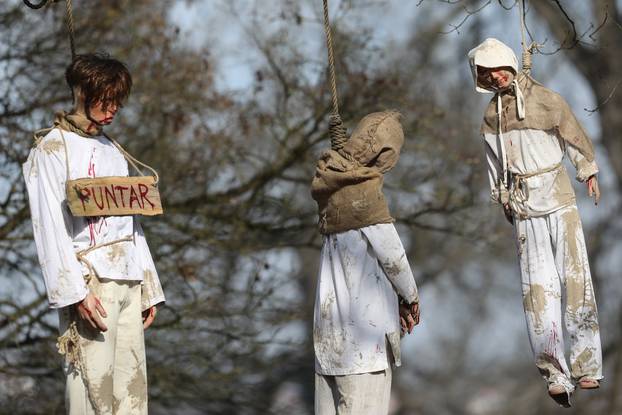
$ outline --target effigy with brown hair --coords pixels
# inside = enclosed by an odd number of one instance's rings
[[[105,126],[111,124],[130,94],[132,83],[130,72],[122,62],[103,54],[77,54],[66,70],[66,80],[73,93],[74,103],[71,111],[57,113],[52,127],[35,133],[35,144],[23,166],[31,213],[34,238],[51,308],[58,310],[60,324],[59,351],[64,357],[63,369],[66,379],[66,404],[68,414],[148,413],[144,331],[154,320],[158,306],[166,300],[138,216],[162,213],[157,184],[157,172],[131,156],[104,132]],[[151,170],[152,175],[130,178],[128,164],[140,172],[138,165]]]

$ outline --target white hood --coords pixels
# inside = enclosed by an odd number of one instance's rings
[[[488,38],[478,46],[469,51],[468,56],[471,69],[477,91],[483,93],[492,93],[497,92],[492,90],[484,88],[478,81],[477,66],[489,68],[504,67],[511,67],[517,75],[518,71],[518,60],[512,49],[500,41],[494,38]]]

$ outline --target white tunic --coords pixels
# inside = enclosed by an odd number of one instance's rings
[[[393,353],[396,367],[401,364],[399,343],[400,339],[400,328],[398,308],[398,294],[410,303],[418,301],[417,288],[402,244],[393,224],[378,224],[362,228],[324,236],[314,314],[314,343],[316,362],[316,373],[324,375],[343,375],[373,372],[387,369],[389,364],[387,353],[387,340]]]
[[[87,268],[77,260],[76,253],[93,246],[131,236],[131,240],[96,249],[86,255],[86,259],[90,262],[100,278],[119,280],[139,280],[149,284],[151,293],[158,292],[149,299],[149,306],[163,302],[164,298],[152,258],[140,225],[133,216],[83,217],[74,217],[67,206],[65,186],[67,178],[67,169],[65,148],[59,129],[54,129],[47,134],[36,147],[32,149],[23,168],[30,204],[34,237],[51,308],[58,308],[73,304],[83,299],[89,291],[83,276],[89,273]],[[71,132],[63,131],[69,162],[69,179],[110,176],[128,176],[127,162],[117,148],[106,137],[85,138]]]
[[[531,129],[509,131],[503,133],[503,137],[507,160],[507,168],[510,173],[516,175],[529,175],[550,169],[561,163],[565,153],[577,170],[577,180],[584,181],[599,171],[595,162],[588,162],[572,145],[567,145],[554,134],[546,131]],[[553,212],[561,208],[575,203],[575,197],[563,166],[559,169],[532,176],[525,179],[528,197],[526,202],[522,204],[521,208],[527,216],[542,216]],[[493,200],[499,201],[498,189],[502,174],[502,151],[497,134],[484,134],[489,177]]]

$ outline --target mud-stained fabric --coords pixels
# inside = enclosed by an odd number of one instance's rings
[[[80,349],[81,361],[79,365],[71,360],[71,356],[65,361],[64,368],[66,379],[66,405],[68,415],[147,415],[147,389],[145,355],[141,309],[141,290],[139,281],[124,281],[102,280],[88,286],[99,297],[107,313],[107,317],[102,319],[109,329],[103,333],[96,331],[89,325],[76,317],[67,306],[59,310],[61,336],[65,335],[73,322],[76,322],[80,339]]]
[[[596,379],[602,379],[602,359],[597,310],[581,223],[575,204],[548,215],[524,220],[516,219],[515,226],[521,274],[524,306],[529,337],[537,366],[545,380],[550,383],[561,383],[570,393],[573,389],[573,382],[584,376]],[[568,333],[570,353],[569,368],[564,353],[563,326]],[[562,303],[565,308],[562,323]]]
[[[561,140],[554,134],[540,130],[524,129],[510,131],[502,136],[503,146],[497,134],[484,134],[488,173],[491,190],[491,200],[502,203],[509,203],[515,213],[523,217],[533,217],[545,215],[575,203],[575,194],[565,168],[561,163],[566,155],[577,170],[577,180],[583,181],[599,171],[595,161],[590,162],[574,147]],[[510,187],[506,200],[502,200],[503,191],[502,168],[502,150],[505,148]]]
[[[144,311],[151,307],[165,302],[165,296],[156,269],[155,264],[150,254],[150,250],[145,237],[143,230],[137,220],[135,223],[134,242],[138,252],[143,253],[138,258],[142,272],[141,295],[141,308]],[[144,254],[149,252],[149,255]]]
[[[524,73],[518,73],[516,56],[509,47],[496,39],[489,38],[470,51],[468,55],[477,92],[494,94],[485,112],[481,132],[485,138],[493,200],[509,205],[515,213],[522,217],[527,217],[550,213],[571,203],[573,193],[565,171],[558,169],[551,173],[550,168],[560,162],[566,147],[577,170],[577,180],[584,181],[599,171],[595,161],[593,144],[578,121],[565,100],[558,94],[546,88]],[[479,71],[482,67],[487,69],[510,68],[517,77],[503,90],[494,82],[486,86],[480,82]],[[536,202],[530,200],[530,190],[535,190],[535,196]],[[522,180],[521,175],[527,175],[529,180]],[[544,151],[548,151],[545,156],[538,155]],[[539,172],[549,173],[547,178]]]
[[[324,153],[319,159],[311,186],[311,192],[318,205],[320,233],[327,234],[346,231],[380,223],[393,223],[388,206],[382,191],[383,181],[383,174],[393,168],[397,162],[404,139],[404,135],[399,119],[399,113],[392,111],[386,111],[370,114],[363,118],[340,152],[331,150]]]
[[[594,148],[584,129],[578,121],[566,101],[558,94],[543,86],[528,76],[522,74],[518,75],[518,83],[523,95],[525,106],[525,119],[519,120],[516,104],[516,95],[512,88],[500,92],[502,104],[501,117],[501,130],[504,134],[510,131],[527,129],[548,131],[554,134],[567,143],[575,147],[589,162],[594,161]],[[481,129],[481,134],[496,134],[499,130],[497,107],[497,100],[495,95],[487,107]]]
[[[389,410],[392,373],[391,364],[384,370],[379,372],[340,376],[315,375],[315,415],[387,415]]]
[[[410,303],[418,301],[417,287],[403,247],[393,224],[380,224],[325,236],[321,256],[315,303],[313,336],[316,362],[315,367],[317,373],[325,375],[346,375],[379,371],[387,368],[387,341],[391,347],[396,366],[400,365],[399,337],[400,329],[398,309],[398,294]]]
[[[574,115],[566,101],[558,94],[545,87],[526,74],[518,72],[518,62],[513,50],[499,40],[493,38],[489,38],[467,53],[477,91],[483,93],[493,93],[494,95],[486,109],[481,129],[481,134],[504,134],[510,131],[528,129],[546,131],[556,135],[561,139],[574,147],[590,162],[594,161],[594,149],[591,141]],[[510,67],[516,75],[516,82],[511,84],[508,88],[502,90],[494,89],[494,85],[488,86],[483,85],[479,82],[478,67],[491,68]],[[498,96],[501,96],[501,108],[499,108]]]
[[[121,152],[104,136],[85,138],[75,132],[64,132],[62,137],[58,128],[48,132],[31,151],[23,169],[29,200],[35,243],[47,290],[49,302],[52,308],[64,307],[82,300],[88,292],[83,277],[90,271],[77,260],[76,253],[94,246],[128,237],[132,240],[93,250],[84,257],[101,278],[120,280],[142,280],[147,271],[155,281],[158,276],[140,225],[134,216],[76,217],[71,215],[66,202],[67,160],[71,179],[86,177],[128,176],[128,164]],[[148,301],[152,305],[165,300],[160,291]],[[94,196],[98,203],[105,203],[102,194]]]

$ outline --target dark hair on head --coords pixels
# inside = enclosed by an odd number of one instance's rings
[[[128,98],[132,85],[132,79],[128,69],[123,63],[113,58],[106,54],[97,53],[95,54],[81,54],[76,56],[66,70],[65,75],[67,83],[72,90],[78,87],[85,101],[84,103],[87,113],[95,105],[101,103],[105,110],[110,104],[119,106]]]

